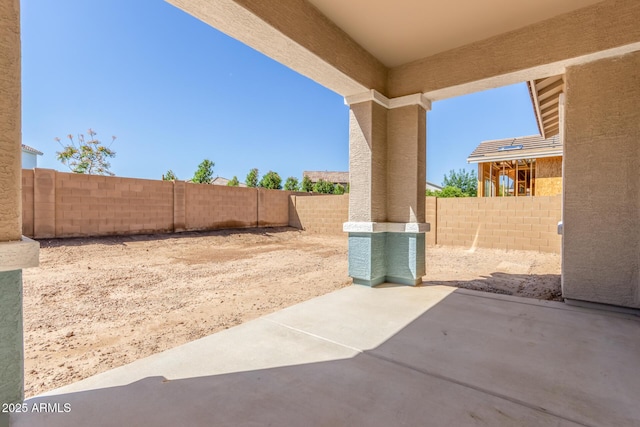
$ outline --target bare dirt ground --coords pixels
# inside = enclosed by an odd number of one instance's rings
[[[25,395],[30,397],[244,322],[349,285],[351,281],[347,275],[347,239],[343,236],[317,236],[287,228],[275,229],[184,233],[179,235],[114,237],[41,241],[41,267],[24,271]],[[560,255],[518,251],[501,251],[481,249],[471,252],[462,248],[437,247],[427,249],[427,273],[424,284],[440,284],[543,299],[560,299]]]

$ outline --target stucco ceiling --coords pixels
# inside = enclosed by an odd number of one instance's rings
[[[393,67],[476,41],[481,40],[522,27],[599,2],[601,0],[308,0],[318,9],[362,46],[387,66]]]

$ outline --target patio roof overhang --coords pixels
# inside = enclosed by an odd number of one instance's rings
[[[564,75],[559,75],[536,80],[532,80],[527,82],[531,99],[534,109],[538,128],[543,138],[546,139],[559,134],[560,124],[560,100],[561,96],[565,91],[565,79]]]
[[[190,14],[345,97],[374,89],[390,99],[421,92],[433,101],[515,83],[562,75],[568,66],[640,50],[640,8],[634,0],[568,0],[561,2],[553,0],[524,0],[512,3],[496,0],[454,2],[407,0],[401,4],[388,0],[338,2],[334,0],[285,0],[274,2],[251,0],[166,0]]]

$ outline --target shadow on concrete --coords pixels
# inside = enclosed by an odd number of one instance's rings
[[[156,375],[125,385],[30,399],[25,403],[38,408],[45,403],[64,412],[65,404],[71,409],[68,413],[26,413],[12,418],[12,426],[177,426],[541,426],[640,426],[640,411],[636,400],[640,392],[640,371],[636,368],[640,351],[640,323],[637,319],[569,308],[560,303],[535,301],[505,296],[485,296],[477,292],[456,290],[378,346],[345,359],[170,380]],[[257,355],[246,354],[248,360]]]
[[[40,244],[40,248],[49,248],[65,246],[83,246],[89,244],[114,245],[125,245],[130,242],[137,242],[160,241],[174,239],[181,239],[197,237],[217,236],[245,235],[249,234],[269,237],[275,234],[300,230],[292,227],[261,227],[259,228],[243,228],[214,230],[190,231],[175,233],[144,234],[84,237],[77,237],[46,239],[36,239]]]
[[[451,281],[435,280],[424,280],[421,286],[439,285],[452,286],[460,288],[474,290],[496,294],[520,296],[530,298],[553,301],[563,301],[561,286],[561,274],[516,274],[500,272],[494,272],[487,276],[482,276],[482,278],[470,280],[455,280]]]

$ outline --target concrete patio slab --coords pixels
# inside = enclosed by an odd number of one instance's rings
[[[29,406],[51,403],[51,408],[70,408],[70,412],[15,414],[10,421],[13,426],[60,425],[192,425],[255,426],[264,425],[355,426],[421,425],[490,426],[640,426],[640,410],[635,401],[640,392],[640,317],[574,307],[554,303],[461,290],[444,286],[371,288],[352,286],[54,391],[46,395],[27,400]]]

